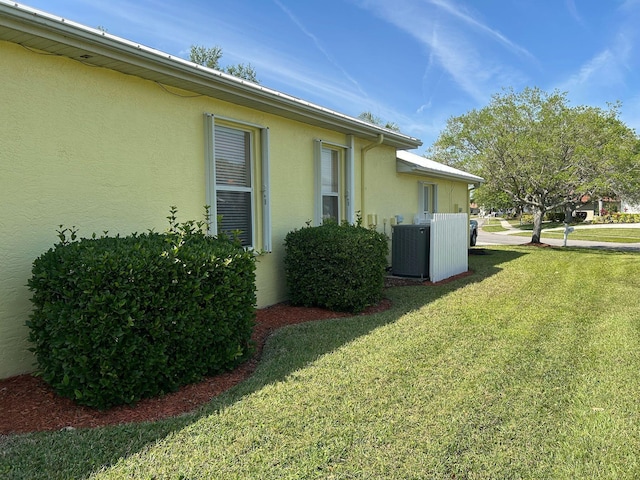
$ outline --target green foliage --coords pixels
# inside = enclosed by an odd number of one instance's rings
[[[337,224],[333,222],[316,227],[306,227],[288,233],[285,239],[285,271],[291,302],[296,305],[311,306],[318,306],[338,311],[358,312],[380,300],[383,291],[388,249],[387,239],[384,235],[359,225]]]
[[[370,111],[366,111],[358,115],[358,119],[362,120],[373,125],[380,126],[385,128],[396,132],[400,132],[399,126],[394,122],[389,121],[385,122],[379,117],[375,115]]]
[[[636,213],[624,213],[603,211],[600,215],[593,218],[593,223],[640,223],[640,214]]]
[[[222,56],[222,49],[218,46],[208,48],[203,46],[195,45],[190,46],[190,61],[213,69],[219,69],[219,61]]]
[[[223,54],[222,48],[218,46],[210,47],[195,45],[190,46],[190,55],[189,60],[200,65],[213,69],[222,71],[234,76],[240,78],[256,83],[259,83],[254,67],[250,64],[246,64],[240,63],[236,65],[230,65],[225,68],[220,65],[220,60]]]
[[[171,209],[170,230],[165,234],[153,233],[76,240],[74,229],[71,241],[60,231],[61,241],[35,260],[29,282],[34,309],[28,324],[40,374],[60,395],[74,399],[81,404],[101,408],[119,404],[127,404],[175,390],[182,385],[197,381],[203,377],[235,366],[250,354],[255,312],[255,260],[253,254],[242,249],[235,241],[207,236],[204,231],[205,222],[175,223],[175,209]]]
[[[246,64],[240,63],[236,65],[230,65],[226,67],[225,71],[229,74],[234,76],[240,78],[250,81],[254,83],[259,83],[257,78],[257,74],[254,68],[251,64]]]
[[[533,215],[529,214],[522,214],[520,218],[520,223],[523,225],[533,224]]]
[[[619,104],[610,105],[608,110],[587,106],[570,107],[566,94],[555,91],[549,95],[537,88],[527,88],[520,92],[508,90],[502,95],[495,95],[486,107],[448,120],[446,127],[430,151],[430,156],[438,161],[467,170],[482,176],[486,181],[482,188],[486,197],[492,199],[507,194],[514,206],[522,209],[527,206],[535,217],[532,241],[539,241],[541,220],[545,212],[580,205],[585,196],[592,198],[618,196],[634,199],[640,196],[640,172],[637,167],[640,156],[640,141],[634,131],[619,120]]]
[[[511,246],[487,248],[487,254],[468,257],[474,276],[433,287],[399,287],[388,290],[393,308],[375,315],[311,322],[278,330],[269,340],[259,369],[247,382],[217,398],[200,413],[153,422],[99,428],[1,437],[0,477],[8,479],[121,479],[125,478],[200,479],[347,479],[587,479],[592,480],[640,478],[640,423],[638,419],[640,390],[640,331],[638,327],[640,263],[637,253],[582,249],[535,249]]]
[[[506,211],[512,208],[514,205],[512,198],[506,193],[502,191],[495,191],[481,185],[481,186],[473,190],[474,202],[484,207],[485,211],[493,210],[496,211]]]

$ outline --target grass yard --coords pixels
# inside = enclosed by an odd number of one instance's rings
[[[569,234],[569,240],[576,240],[595,241],[621,243],[640,243],[640,229],[636,228],[576,228],[573,232]],[[556,230],[552,231],[546,230],[542,230],[541,235],[541,239],[564,239],[564,230]],[[519,233],[513,235],[526,236],[530,237],[531,233]]]
[[[436,287],[398,287],[387,292],[394,302],[391,310],[375,315],[314,322],[281,329],[269,340],[262,363],[253,377],[217,399],[197,414],[149,424],[0,437],[0,477],[5,479],[70,478],[120,479],[124,478],[309,479],[431,478],[436,479],[634,479],[640,476],[640,254],[565,248],[497,247],[469,259],[475,275]]]
[[[502,226],[500,218],[489,217],[485,219],[483,224],[481,228],[484,231],[491,233],[506,231],[507,229]]]

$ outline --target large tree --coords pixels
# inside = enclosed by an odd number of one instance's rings
[[[531,243],[540,243],[542,220],[547,211],[559,209],[573,209],[587,198],[593,199],[605,196],[621,196],[631,199],[640,199],[640,141],[634,131],[619,119],[619,104],[610,105],[608,110],[586,106],[570,107],[565,93],[555,92],[548,94],[537,88],[528,88],[519,93],[509,90],[493,96],[488,106],[448,120],[447,125],[430,150],[431,157],[444,163],[471,171],[485,178],[484,188],[496,194],[506,194],[516,207],[528,208],[535,216]]]
[[[190,56],[189,60],[193,62],[207,67],[225,72],[229,74],[255,83],[259,83],[255,70],[251,64],[244,64],[230,65],[226,67],[221,67],[220,62],[223,52],[219,46],[209,47],[194,45],[190,46]]]

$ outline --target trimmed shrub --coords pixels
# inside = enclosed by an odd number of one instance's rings
[[[317,227],[306,227],[288,233],[285,239],[285,273],[291,302],[295,305],[324,307],[336,311],[359,312],[380,300],[383,292],[388,250],[387,238],[381,233],[356,225],[327,223]]]
[[[60,395],[74,399],[78,403],[103,409],[117,404],[132,404],[139,400],[177,390],[181,386],[235,366],[251,354],[251,337],[255,315],[255,261],[253,253],[245,251],[236,242],[210,237],[198,231],[174,232],[164,234],[152,233],[122,237],[104,237],[59,243],[35,260],[28,285],[32,293],[33,311],[28,324],[40,375]]]

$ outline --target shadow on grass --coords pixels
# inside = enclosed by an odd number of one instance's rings
[[[604,243],[599,245],[581,246],[576,246],[570,245],[566,247],[556,246],[552,246],[549,250],[557,252],[566,252],[568,251],[586,254],[611,255],[616,255],[625,254],[638,256],[640,253],[640,248],[635,244],[626,245],[622,244],[608,244]]]
[[[560,228],[564,227],[564,223],[558,222],[543,222],[541,228],[543,230],[556,228]],[[523,224],[521,225],[515,225],[515,228],[522,230],[529,231],[533,231],[533,224]],[[571,224],[574,225],[576,224]]]
[[[395,322],[405,314],[469,284],[483,281],[503,269],[504,265],[526,253],[523,249],[481,248],[469,256],[469,267],[473,274],[450,282],[437,285],[422,285],[394,287],[386,292],[393,302],[392,309],[377,314],[308,322],[281,328],[267,341],[259,367],[251,377],[213,400],[196,411],[182,416],[150,423],[133,424],[58,432],[35,433],[0,439],[0,476],[4,478],[85,478],[149,447],[168,436],[207,416],[215,414],[268,385],[282,381],[294,372],[304,368],[319,358],[383,326]],[[33,476],[41,472],[41,477]]]

